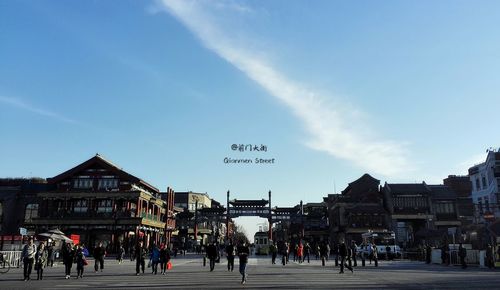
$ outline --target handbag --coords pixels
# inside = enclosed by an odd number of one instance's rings
[[[86,266],[88,265],[88,261],[85,259],[83,259],[83,265]]]
[[[172,263],[169,261],[167,264],[167,270],[171,270],[172,268]]]

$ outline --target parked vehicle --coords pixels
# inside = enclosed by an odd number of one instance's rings
[[[401,256],[401,249],[395,242],[395,233],[392,231],[371,231],[362,234],[363,241],[363,245],[358,246],[358,251],[359,253],[363,252],[367,255],[371,255],[372,251],[372,245],[374,244],[376,245],[379,257],[382,255],[386,255],[388,247],[390,250],[389,252],[392,259],[393,257],[400,258]]]

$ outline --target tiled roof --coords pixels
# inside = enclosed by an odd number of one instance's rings
[[[94,164],[99,164],[104,167],[108,168],[115,172],[121,176],[129,179],[136,183],[138,183],[144,186],[148,189],[157,193],[161,192],[157,188],[137,177],[126,172],[97,153],[95,156],[84,162],[56,176],[52,178],[48,178],[47,181],[52,184],[59,182],[78,173],[78,172],[83,170],[89,167]]]
[[[397,184],[386,184],[386,185],[390,190],[392,194],[417,194],[430,193],[430,190],[428,186],[424,183],[401,183]]]
[[[456,199],[457,195],[455,191],[449,187],[444,185],[429,185],[430,190],[432,191],[431,196],[432,194],[432,198],[439,199]]]

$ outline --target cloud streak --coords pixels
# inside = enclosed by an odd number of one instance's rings
[[[0,102],[21,109],[47,117],[60,121],[73,124],[77,124],[78,122],[72,119],[65,117],[61,115],[44,109],[38,108],[21,100],[21,99],[2,96],[0,96]]]
[[[200,39],[203,45],[244,73],[293,112],[301,121],[310,138],[305,144],[312,149],[325,152],[332,156],[346,160],[365,170],[390,177],[397,176],[412,169],[408,160],[404,143],[387,140],[381,140],[374,137],[366,125],[360,124],[354,113],[350,113],[349,104],[333,104],[327,99],[317,96],[314,92],[300,84],[288,78],[268,61],[248,49],[241,42],[243,31],[233,31],[231,26],[221,23],[224,18],[219,15],[221,8],[231,9],[230,13],[246,13],[251,10],[238,5],[236,10],[231,4],[217,5],[215,10],[207,2],[179,0],[163,0],[161,3],[168,13],[174,16],[196,36]]]

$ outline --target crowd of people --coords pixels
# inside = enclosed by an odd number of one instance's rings
[[[273,242],[269,247],[269,253],[271,257],[271,264],[276,264],[277,256],[281,255],[281,266],[286,266],[291,259],[299,264],[310,263],[312,255],[321,262],[324,267],[333,255],[334,266],[339,268],[339,274],[343,274],[345,269],[354,272],[354,267],[358,267],[358,259],[363,267],[368,263],[378,268],[380,254],[378,246],[370,244],[363,244],[359,246],[353,241],[348,244],[343,241],[332,245],[325,241],[317,243],[312,246],[306,241],[291,243],[285,241]],[[200,252],[204,252],[203,261],[204,267],[208,259],[210,271],[214,271],[216,263],[220,263],[221,255],[225,255],[227,259],[227,270],[233,273],[235,257],[239,256],[239,271],[241,275],[241,283],[245,285],[248,275],[246,270],[251,250],[246,241],[229,241],[225,246],[214,242],[201,247]],[[130,251],[131,260],[135,260],[136,266],[136,275],[144,274],[147,260],[152,274],[166,275],[168,269],[172,267],[170,260],[172,254],[169,246],[163,243],[159,245],[153,244],[148,248],[141,239],[132,251]],[[36,246],[31,236],[23,248],[21,256],[24,266],[23,272],[25,281],[30,280],[33,269],[37,272],[37,280],[43,280],[44,268],[53,266],[56,256],[55,243],[42,241]],[[70,279],[73,266],[76,263],[76,278],[82,279],[85,269],[88,264],[87,258],[90,252],[82,244],[63,243],[59,251],[61,259],[65,269],[65,278]],[[104,271],[105,258],[107,254],[102,242],[100,242],[92,250],[94,261],[94,269],[95,273]],[[485,252],[485,265],[490,268],[495,268],[495,251],[493,245],[488,245]],[[455,253],[464,269],[468,266],[466,262],[467,250],[461,243]],[[426,263],[431,264],[431,255],[433,248],[429,245],[423,245],[419,251],[419,255],[424,257]],[[450,247],[445,243],[441,248],[441,254],[442,264],[450,265]],[[117,252],[118,265],[122,263],[125,255],[124,247],[120,245]],[[390,247],[387,247],[380,258],[389,260],[393,258]],[[498,253],[500,257],[500,248]]]
[[[43,275],[45,267],[53,267],[56,256],[55,242],[40,241],[36,246],[33,237],[29,237],[21,252],[21,259],[23,263],[23,271],[24,281],[31,280],[31,275],[34,269],[37,273],[37,280],[43,280]],[[133,260],[136,260],[136,275],[145,272],[145,261],[149,259],[148,267],[151,267],[152,274],[158,274],[158,265],[162,275],[166,275],[167,268],[171,268],[170,260],[171,254],[169,249],[164,243],[159,246],[153,244],[151,248],[148,248],[143,245],[143,241],[139,241],[132,255]],[[64,267],[65,279],[70,279],[72,274],[72,269],[76,264],[76,279],[82,279],[86,267],[89,263],[87,259],[90,255],[88,250],[83,244],[63,243],[59,251],[60,258]],[[95,273],[104,271],[105,258],[107,254],[106,249],[101,241],[92,250],[92,255],[94,259],[94,269]],[[126,252],[121,244],[118,249],[117,256],[118,264],[122,264]]]

